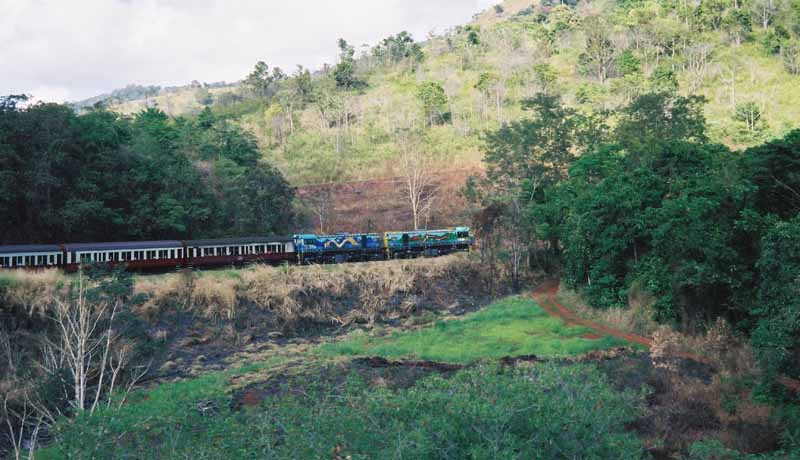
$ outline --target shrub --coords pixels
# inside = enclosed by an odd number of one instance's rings
[[[84,417],[61,427],[61,441],[40,458],[182,458],[202,452],[205,458],[261,458],[284,459],[307,458],[403,458],[426,459],[465,458],[477,459],[526,458],[640,459],[643,453],[641,443],[624,427],[641,414],[644,394],[614,392],[603,374],[590,365],[561,366],[553,363],[512,368],[481,366],[458,372],[451,377],[431,376],[406,389],[393,390],[368,384],[354,373],[338,384],[323,378],[299,378],[303,391],[280,391],[255,409],[235,413],[226,399],[214,394],[227,384],[221,375],[204,377],[148,392],[150,397],[95,417]],[[163,403],[159,418],[148,420],[154,411],[144,408]]]

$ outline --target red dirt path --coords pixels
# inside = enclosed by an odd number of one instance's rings
[[[531,295],[544,310],[551,316],[562,319],[568,325],[576,325],[586,327],[596,331],[601,334],[618,338],[650,348],[652,344],[652,339],[613,328],[597,322],[580,317],[559,302],[556,298],[560,283],[556,280],[548,280],[537,287]],[[782,377],[777,380],[792,392],[800,393],[800,381],[786,377]],[[709,363],[709,359],[689,353],[679,353],[680,357],[704,363]]]

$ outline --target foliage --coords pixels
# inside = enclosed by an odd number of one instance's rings
[[[433,81],[427,81],[418,86],[417,92],[417,98],[422,104],[425,116],[430,126],[448,121],[450,116],[447,110],[448,99],[443,87],[439,82]]]
[[[782,372],[795,378],[800,377],[800,364],[797,359],[800,354],[800,216],[795,216],[792,220],[777,223],[767,231],[761,242],[762,250],[757,266],[759,270],[759,288],[756,306],[753,313],[760,317],[752,339],[757,358],[766,372],[774,376]]]
[[[589,366],[543,364],[513,369],[483,366],[461,371],[448,378],[430,375],[409,388],[393,390],[369,384],[356,375],[346,375],[342,384],[334,384],[323,378],[305,378],[302,392],[282,393],[269,397],[260,407],[235,413],[225,390],[230,375],[220,373],[182,382],[164,384],[141,395],[119,410],[111,410],[61,426],[60,441],[37,458],[118,458],[123,455],[139,458],[179,458],[187,456],[206,458],[329,458],[332,454],[341,458],[404,458],[427,459],[464,458],[526,458],[545,459],[559,457],[639,459],[643,454],[640,442],[623,428],[642,411],[642,395],[632,392],[616,393],[598,370]],[[211,408],[206,416],[198,407]],[[322,375],[332,371],[320,368]]]
[[[337,88],[346,90],[358,88],[364,86],[364,82],[358,78],[356,74],[355,49],[343,39],[339,39],[338,45],[340,50],[339,62],[334,68],[332,74],[334,80],[336,84]]]
[[[723,317],[751,338],[768,381],[780,373],[798,376],[797,306],[793,300],[797,295],[797,216],[800,209],[800,181],[798,177],[799,131],[737,155],[724,146],[708,143],[702,97],[681,97],[669,91],[641,94],[618,112],[616,128],[607,136],[590,136],[595,142],[580,142],[576,129],[587,124],[580,115],[561,106],[557,98],[537,96],[539,118],[514,122],[487,135],[485,158],[488,168],[486,180],[468,194],[483,206],[476,230],[482,232],[484,222],[512,220],[511,233],[503,236],[506,241],[522,240],[534,255],[545,247],[562,249],[558,257],[564,282],[582,291],[594,307],[626,307],[634,284],[649,297],[656,320],[695,329]],[[751,108],[741,108],[751,126],[757,123]]]
[[[292,192],[278,171],[262,162],[255,138],[236,126],[217,119],[207,110],[194,122],[181,118],[173,120],[157,109],[146,109],[130,119],[101,109],[78,116],[65,106],[54,104],[37,104],[26,108],[4,105],[0,110],[0,213],[3,221],[15,223],[0,228],[0,241],[8,243],[82,241],[104,241],[112,234],[117,239],[175,239],[248,233],[261,234],[286,231],[292,218]],[[208,162],[219,165],[208,170]]]
[[[364,355],[394,358],[404,357],[418,359],[464,363],[486,358],[527,355],[548,356],[562,356],[577,355],[592,350],[609,348],[620,345],[621,341],[608,337],[598,340],[587,339],[580,336],[586,333],[586,328],[566,326],[561,320],[550,317],[532,300],[519,297],[511,297],[494,303],[485,309],[459,320],[439,321],[432,327],[409,332],[400,332],[384,337],[373,337],[359,335],[352,339],[325,345],[319,351],[325,355]]]
[[[372,55],[380,60],[384,65],[395,65],[407,60],[412,67],[424,59],[424,53],[420,44],[415,42],[411,34],[406,31],[403,31],[395,35],[385,38],[380,44],[372,48]]]
[[[247,76],[243,82],[244,87],[248,89],[254,96],[266,99],[270,97],[276,92],[277,85],[287,77],[280,68],[276,67],[270,72],[269,66],[264,61],[258,61],[255,66],[252,72]]]

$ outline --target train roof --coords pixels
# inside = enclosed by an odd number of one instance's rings
[[[220,246],[235,245],[256,244],[281,243],[292,242],[292,238],[283,236],[275,236],[271,237],[249,237],[233,238],[211,239],[190,240],[186,242],[188,246]]]
[[[61,252],[61,248],[59,245],[45,244],[30,244],[28,245],[6,245],[0,246],[0,254],[23,253],[31,253],[54,252]]]
[[[146,241],[124,242],[79,243],[71,243],[63,245],[68,252],[95,251],[137,250],[160,249],[182,248],[182,242],[175,240],[164,240],[162,241]]]
[[[451,232],[470,231],[469,227],[463,226],[456,227],[452,227],[436,229],[422,229],[414,230],[396,231],[392,231],[384,232],[390,234],[413,233],[421,233],[444,232]]]
[[[361,236],[365,235],[370,236],[379,236],[379,234],[374,232],[358,232],[354,233],[348,233],[326,234],[310,234],[312,233],[304,234],[295,234],[293,238],[330,238],[352,236]]]

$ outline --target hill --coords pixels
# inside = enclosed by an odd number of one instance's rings
[[[800,81],[800,47],[798,39],[800,8],[793,4],[761,1],[712,0],[693,3],[645,0],[550,3],[546,1],[508,0],[480,13],[469,23],[419,43],[403,31],[359,54],[344,40],[336,63],[313,72],[299,68],[291,75],[260,62],[240,83],[227,86],[191,85],[140,98],[107,99],[112,110],[128,114],[155,106],[171,115],[195,117],[203,108],[256,134],[263,157],[279,169],[293,186],[304,188],[333,183],[371,183],[379,179],[403,178],[408,170],[407,156],[423,157],[424,168],[437,171],[482,170],[483,134],[527,116],[522,102],[540,93],[558,97],[563,104],[615,126],[620,110],[644,92],[668,90],[684,96],[702,95],[710,140],[737,150],[782,136],[796,126],[800,111],[800,92],[793,90]],[[393,226],[410,224],[404,181],[389,180],[380,187],[395,189],[367,202],[359,197],[375,196],[368,186],[352,195],[334,193],[328,221],[345,220],[357,228],[379,220]],[[459,202],[458,188],[433,182],[429,189],[439,203],[425,207],[427,220],[449,225],[464,219],[458,212],[445,211],[440,205]],[[348,208],[370,209],[373,215],[363,218],[346,213]],[[315,204],[304,202],[311,215]]]
[[[708,100],[705,109],[712,140],[738,149],[784,135],[795,126],[800,113],[797,56],[798,9],[787,3],[747,3],[719,0],[681,5],[674,2],[636,1],[616,2],[602,1],[555,4],[525,0],[508,0],[477,15],[473,22],[417,44],[404,33],[393,36],[353,59],[355,86],[345,88],[335,83],[336,66],[329,66],[310,76],[313,96],[298,100],[296,86],[303,72],[276,79],[274,87],[257,95],[246,82],[224,88],[186,87],[150,98],[112,103],[111,108],[129,114],[153,104],[173,115],[198,113],[206,103],[216,112],[236,120],[258,136],[265,156],[277,164],[294,184],[359,180],[398,175],[397,157],[404,148],[398,132],[412,130],[416,141],[442,165],[478,166],[481,159],[481,133],[524,115],[519,102],[539,92],[560,95],[566,103],[587,113],[606,113],[622,107],[639,94],[664,85],[676,85],[680,95],[702,95]],[[444,93],[437,107],[444,119],[431,123],[419,93],[425,82],[440,86]]]

